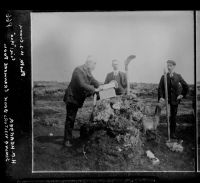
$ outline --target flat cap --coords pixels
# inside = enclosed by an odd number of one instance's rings
[[[167,60],[167,64],[168,63],[175,65],[176,65],[176,62],[173,60]]]

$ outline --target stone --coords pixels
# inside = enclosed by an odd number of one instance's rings
[[[117,158],[122,159],[125,157],[130,158],[135,164],[142,155],[144,151],[143,148],[145,147],[143,146],[145,139],[141,133],[142,125],[142,119],[144,115],[150,113],[147,107],[142,102],[138,100],[137,96],[132,94],[133,95],[127,95],[117,96],[109,99],[105,99],[97,101],[96,105],[93,111],[93,120],[81,127],[81,137],[88,136],[90,140],[86,146],[88,152],[92,149],[98,153],[102,152],[100,158],[109,158],[103,155],[115,156]]]

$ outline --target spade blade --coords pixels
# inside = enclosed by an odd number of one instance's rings
[[[129,56],[128,56],[124,63],[125,65],[125,70],[129,69],[128,68],[129,63],[134,59],[136,58],[136,55],[131,55]]]

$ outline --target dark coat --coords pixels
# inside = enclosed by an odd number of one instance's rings
[[[188,85],[184,80],[180,74],[174,73],[172,78],[170,78],[169,73],[167,73],[167,77],[168,93],[168,98],[169,102],[168,103],[173,105],[177,105],[181,102],[178,100],[177,99],[178,95],[183,95],[184,99],[185,98],[187,94],[189,89]],[[160,82],[158,88],[158,100],[160,100],[160,98],[165,98],[165,94],[164,79],[164,75],[163,75],[160,80]]]
[[[113,80],[116,80],[118,83],[118,88],[116,88],[116,94],[119,95],[117,94],[121,94],[125,93],[127,86],[127,78],[125,73],[120,71],[119,72],[117,77],[114,76],[114,72],[111,72],[107,74],[104,84],[107,84]]]
[[[94,78],[91,73],[84,64],[83,66],[76,67],[73,72],[70,84],[69,85],[65,92],[65,95],[63,100],[66,104],[69,103],[75,104],[76,106],[80,108],[83,104],[86,97],[91,96],[94,92],[96,90],[94,89],[99,87],[99,82],[95,79]]]

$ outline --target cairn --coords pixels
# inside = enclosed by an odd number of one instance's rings
[[[90,152],[95,150],[97,154],[101,153],[97,159],[98,162],[104,157],[104,161],[108,156],[108,154],[112,154],[115,158],[124,159],[124,157],[131,159],[131,161],[134,165],[138,163],[138,160],[144,152],[143,147],[144,142],[145,138],[142,131],[143,127],[142,121],[144,117],[150,113],[148,107],[137,99],[136,95],[132,95],[128,95],[118,96],[110,99],[106,99],[98,101],[93,111],[92,117],[90,122],[81,127],[81,138],[88,137],[88,142],[85,147],[86,151]],[[110,167],[112,170],[113,163],[110,163]],[[120,167],[116,167],[116,171],[120,169]],[[107,164],[110,160],[106,160]]]

